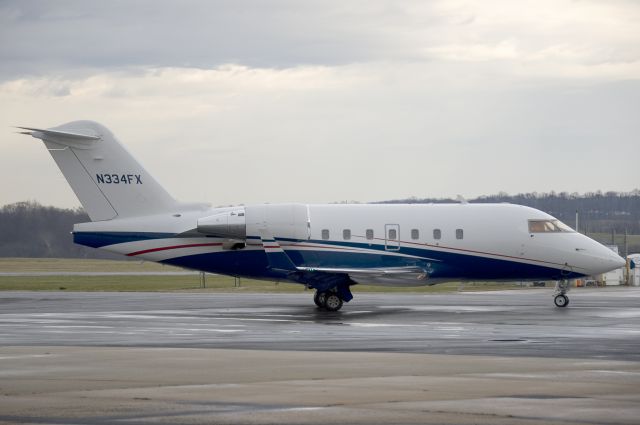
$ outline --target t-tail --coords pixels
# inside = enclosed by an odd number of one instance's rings
[[[138,162],[124,147],[107,128],[98,123],[90,121],[76,121],[48,129],[21,127],[27,134],[42,140],[92,221],[99,221],[156,214],[175,210],[179,204]]]

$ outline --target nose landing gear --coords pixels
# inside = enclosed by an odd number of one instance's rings
[[[554,297],[554,304],[558,307],[566,307],[569,303],[569,299],[566,295],[562,294],[559,294]]]
[[[554,304],[558,307],[566,307],[569,303],[569,299],[567,295],[566,295],[570,288],[569,281],[567,280],[563,280],[556,283],[554,298]]]

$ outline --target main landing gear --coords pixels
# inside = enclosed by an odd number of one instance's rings
[[[554,303],[557,307],[566,307],[569,303],[569,299],[566,294],[570,288],[569,281],[567,280],[557,281],[555,290]]]
[[[316,291],[314,298],[314,302],[319,308],[324,309],[328,311],[337,311],[341,309],[343,305],[343,301],[341,297],[335,292],[329,291]]]

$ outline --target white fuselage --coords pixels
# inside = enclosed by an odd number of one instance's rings
[[[297,266],[321,269],[357,269],[416,266],[424,268],[431,278],[423,281],[405,281],[398,278],[398,284],[430,284],[453,279],[548,279],[597,274],[615,267],[622,260],[606,247],[581,234],[572,231],[531,233],[529,227],[529,220],[555,220],[550,215],[531,208],[508,204],[333,204],[325,205],[275,204],[205,210],[194,210],[171,214],[79,224],[75,228],[76,241],[130,256],[214,272],[270,278],[267,262],[255,253],[263,251],[260,235],[261,229],[266,229],[280,244]],[[229,215],[235,217],[242,213],[245,233],[234,237],[203,233],[198,230],[198,223],[207,218]],[[237,263],[235,268],[228,265],[231,258]],[[82,235],[92,235],[91,244]],[[374,277],[368,283],[377,283]]]

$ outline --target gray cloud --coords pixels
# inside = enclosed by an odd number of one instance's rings
[[[585,65],[634,63],[640,61],[640,46],[637,29],[640,16],[640,6],[632,2],[558,1],[544,0],[528,6],[521,3],[502,0],[466,3],[454,1],[415,2],[367,1],[334,2],[330,1],[171,1],[151,0],[92,2],[77,0],[56,1],[6,0],[0,4],[0,79],[10,79],[20,75],[69,74],[128,67],[180,67],[213,68],[222,64],[235,63],[254,67],[283,68],[301,65],[338,65],[374,61],[464,61],[509,60],[538,64],[545,61]]]
[[[183,1],[4,1],[0,8],[0,129],[15,125],[50,126],[77,119],[95,119],[109,126],[180,200],[208,200],[217,204],[290,201],[328,202],[342,199],[377,200],[410,196],[473,196],[495,192],[625,190],[636,188],[640,177],[636,163],[640,82],[640,8],[636,2],[540,0],[531,6],[509,0],[409,2]],[[3,138],[4,153],[0,158],[0,181],[9,182],[20,176],[21,185],[2,185],[0,204],[30,198],[57,205],[78,204],[43,149],[12,133]]]
[[[68,1],[57,2],[7,1],[0,5],[1,26],[0,33],[0,73],[7,79],[24,73],[37,75],[48,72],[65,72],[75,69],[96,69],[133,66],[176,66],[209,68],[228,63],[237,63],[259,67],[286,67],[304,64],[339,64],[367,60],[380,55],[380,50],[386,43],[382,37],[375,37],[366,13],[357,10],[366,3],[351,3],[351,7],[336,7],[338,3],[276,1],[272,2],[250,1],[146,1],[102,2]]]

